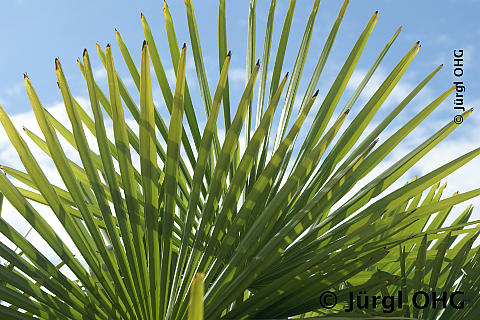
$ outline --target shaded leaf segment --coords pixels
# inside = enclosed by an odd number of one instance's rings
[[[96,50],[108,76],[105,89],[95,78],[87,50],[77,62],[86,84],[90,106],[82,106],[71,91],[59,60],[55,59],[55,73],[69,123],[62,123],[42,105],[30,79],[25,76],[25,86],[39,129],[27,128],[22,132],[0,106],[0,121],[21,162],[12,166],[0,166],[4,174],[0,174],[0,258],[0,319],[125,319],[158,320],[336,318],[349,305],[349,291],[382,297],[403,295],[404,304],[391,315],[400,318],[445,319],[475,319],[480,313],[480,249],[476,244],[480,228],[470,204],[456,214],[458,205],[480,195],[480,188],[445,196],[443,179],[480,155],[478,147],[396,188],[389,188],[459,126],[449,121],[387,167],[383,161],[450,96],[456,87],[447,88],[412,114],[416,97],[443,66],[433,69],[391,111],[385,103],[409,69],[421,46],[418,42],[406,48],[380,84],[370,94],[363,105],[358,105],[369,83],[401,32],[401,26],[384,45],[350,96],[345,98],[350,81],[380,15],[376,11],[359,29],[344,62],[335,67],[336,76],[331,84],[321,79],[347,11],[349,0],[343,0],[320,53],[312,53],[317,63],[309,79],[305,79],[304,69],[312,55],[310,47],[322,1],[313,1],[308,17],[304,17],[305,29],[292,64],[287,63],[290,33],[297,1],[291,0],[283,16],[279,16],[276,0],[269,1],[263,44],[257,41],[258,17],[256,0],[249,1],[245,58],[232,56],[226,44],[242,38],[228,33],[228,1],[218,2],[218,76],[207,74],[210,65],[201,51],[207,37],[198,31],[193,0],[184,0],[189,42],[180,47],[170,8],[163,2],[166,42],[155,41],[154,32],[143,13],[141,19],[145,40],[139,52],[129,50],[117,29],[115,34],[122,58],[116,58],[110,45]],[[464,309],[446,308],[415,309],[409,298],[419,289],[428,292],[463,291],[467,302]],[[231,60],[245,61],[245,83],[237,97],[228,80]],[[325,290],[337,294],[337,305],[331,309],[320,308],[317,295]],[[154,105],[152,77],[158,82],[169,118],[163,120],[160,104]],[[116,70],[124,63],[137,90],[133,96]],[[354,310],[348,317],[384,319],[381,310]],[[26,222],[28,233],[5,217],[6,207]],[[37,146],[55,167],[43,167],[32,146]],[[186,71],[190,52],[196,72],[192,80]],[[174,81],[168,82],[165,52],[170,58]],[[411,112],[403,123],[399,116],[402,111]],[[467,122],[472,109],[461,114]],[[49,249],[38,246],[38,236]],[[380,139],[395,124],[396,129]],[[384,171],[372,175],[381,165]],[[381,117],[374,127],[373,117]],[[134,63],[138,52],[140,65]],[[282,30],[273,28],[279,22]],[[198,97],[192,84],[198,86]]]

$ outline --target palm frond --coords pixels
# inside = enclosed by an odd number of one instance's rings
[[[43,107],[30,79],[25,75],[25,88],[41,133],[26,127],[23,135],[0,106],[0,121],[24,168],[1,166],[0,183],[0,232],[7,241],[0,243],[0,255],[6,262],[0,266],[0,317],[8,319],[188,319],[227,319],[346,318],[385,319],[384,309],[346,311],[351,291],[379,297],[401,296],[404,304],[391,311],[389,319],[474,319],[480,312],[480,251],[475,242],[479,235],[480,221],[471,221],[473,206],[469,206],[454,220],[453,207],[480,195],[480,188],[444,197],[441,181],[479,155],[480,148],[474,149],[387,193],[388,189],[460,125],[450,121],[375,177],[369,176],[456,88],[450,86],[381,142],[378,138],[441,69],[441,65],[427,75],[387,114],[379,111],[408,69],[421,47],[418,41],[407,50],[362,107],[357,102],[401,31],[400,27],[384,46],[349,98],[346,90],[380,15],[376,11],[365,24],[324,98],[319,96],[318,85],[350,2],[343,1],[304,92],[300,90],[320,1],[314,0],[293,66],[285,65],[296,1],[291,0],[285,15],[277,48],[272,48],[277,0],[270,0],[261,61],[257,59],[257,0],[250,0],[245,61],[246,80],[239,100],[234,97],[227,77],[232,56],[228,49],[226,1],[218,1],[218,78],[212,98],[192,0],[185,0],[189,39],[180,49],[168,4],[163,5],[167,42],[157,46],[146,16],[141,15],[144,38],[139,69],[118,30],[114,30],[118,46],[140,100],[134,100],[117,71],[111,45],[96,50],[107,73],[108,93],[96,82],[87,50],[78,64],[88,90],[91,114],[74,98],[59,60],[55,60],[55,71],[71,129]],[[450,292],[463,291],[464,307],[447,306],[419,309],[410,301],[415,292]],[[4,198],[53,252],[55,258],[1,216]],[[30,148],[35,145],[53,162],[63,184],[55,185]],[[200,95],[196,96],[187,83],[187,49],[192,52]],[[169,119],[165,121],[154,102],[151,69],[162,93]],[[44,216],[38,205],[50,209],[70,239],[63,238]],[[160,50],[167,47],[176,80],[171,88]],[[319,302],[320,292],[336,294],[336,305],[325,309]],[[374,116],[383,116],[382,120],[366,134]],[[203,129],[200,120],[202,104],[207,119]],[[78,162],[65,149],[72,148],[79,154]],[[104,123],[111,120],[113,136]],[[461,115],[467,120],[472,108]],[[226,130],[222,140],[218,128]],[[284,67],[292,70],[282,77]]]

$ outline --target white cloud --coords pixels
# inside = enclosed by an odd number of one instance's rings
[[[451,37],[448,34],[440,33],[434,39],[435,42],[441,45],[448,46],[450,46],[451,45],[453,41]]]
[[[246,75],[245,69],[241,68],[230,68],[229,71],[229,76],[228,78],[230,82],[235,83],[245,83],[245,73]]]
[[[15,96],[19,95],[24,87],[23,81],[22,83],[19,83],[14,86],[9,88],[6,90],[6,94],[9,96]]]
[[[107,74],[106,69],[102,66],[94,68],[93,73],[95,79],[97,80],[101,79],[105,79],[107,78]]]

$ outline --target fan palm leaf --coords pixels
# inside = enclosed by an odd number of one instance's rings
[[[0,214],[4,198],[55,253],[58,264],[24,234],[0,216],[0,232],[9,242],[0,242],[0,256],[7,262],[0,266],[0,316],[7,319],[267,319],[319,317],[385,317],[384,310],[354,310],[347,314],[349,291],[381,296],[403,295],[405,304],[389,314],[397,318],[452,319],[471,319],[480,312],[477,294],[480,280],[479,248],[474,244],[479,234],[480,221],[470,221],[473,209],[470,205],[451,223],[452,207],[480,195],[480,188],[444,198],[442,180],[480,154],[478,147],[388,193],[386,189],[395,183],[425,155],[459,126],[452,120],[374,178],[365,178],[456,89],[450,86],[383,141],[377,139],[440,70],[441,65],[430,73],[366,135],[366,130],[421,48],[419,41],[411,46],[361,108],[356,106],[358,99],[400,33],[400,27],[384,46],[344,106],[338,107],[380,15],[376,11],[369,19],[323,98],[316,89],[350,1],[345,0],[324,44],[296,114],[294,112],[320,1],[314,1],[290,74],[282,75],[296,0],[291,0],[284,19],[278,47],[272,49],[276,0],[270,2],[261,61],[256,62],[256,0],[250,0],[247,32],[246,81],[239,101],[232,96],[228,75],[232,54],[228,52],[226,1],[218,1],[218,81],[214,84],[207,76],[192,0],[185,0],[189,40],[179,49],[173,18],[165,1],[163,7],[168,49],[176,80],[172,88],[154,38],[146,17],[141,15],[144,38],[139,69],[117,29],[115,33],[120,51],[140,99],[136,102],[116,71],[111,45],[96,48],[107,73],[108,93],[96,81],[87,49],[77,64],[86,82],[91,113],[74,98],[59,60],[54,60],[59,87],[71,128],[57,120],[41,103],[30,79],[25,75],[25,86],[41,135],[25,127],[22,135],[1,106],[0,121],[24,168],[1,166],[6,175],[0,174]],[[418,290],[429,292],[464,291],[465,308],[414,308],[409,298]],[[52,160],[63,184],[54,184],[30,148],[35,145]],[[200,94],[196,96],[188,87],[186,70],[187,50],[191,50]],[[37,204],[47,205],[73,242],[66,241],[39,210]],[[158,83],[170,118],[164,120],[152,95],[152,71]],[[337,305],[324,309],[319,302],[320,292],[335,293]],[[79,156],[78,162],[64,150],[72,146]],[[203,126],[200,122],[202,104],[207,121]],[[112,120],[112,136],[105,123]],[[472,108],[461,115],[465,119],[472,113]],[[219,128],[226,130],[223,139]]]

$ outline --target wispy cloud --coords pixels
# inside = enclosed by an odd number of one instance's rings
[[[95,67],[93,71],[94,78],[98,80],[99,79],[106,79],[107,77],[107,73],[105,69],[106,68],[100,67]]]
[[[233,83],[244,83],[245,81],[245,69],[241,68],[230,68],[229,71],[229,81]]]
[[[11,96],[18,96],[21,92],[22,94],[22,90],[24,87],[23,81],[22,83],[19,83],[14,86],[9,88],[5,90],[6,95]]]

